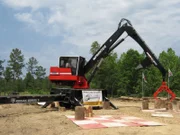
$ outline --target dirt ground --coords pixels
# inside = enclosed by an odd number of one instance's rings
[[[180,135],[180,113],[176,113],[172,112],[173,118],[152,117],[150,112],[142,112],[141,107],[141,101],[134,102],[130,101],[113,100],[111,101],[120,108],[117,110],[112,109],[108,110],[99,109],[101,110],[93,110],[94,115],[112,115],[116,116],[121,115],[125,115],[134,116],[142,118],[146,120],[151,120],[163,123],[167,125],[163,126],[139,127],[119,127],[113,128],[91,129],[82,129],[76,125],[71,121],[64,116],[67,115],[74,115],[74,110],[67,110],[64,112],[58,110],[52,109],[44,109],[37,105],[26,105],[22,104],[0,105],[0,135],[102,135],[142,135],[150,135],[154,134],[163,135]],[[153,103],[150,103],[150,107],[153,108],[154,107]]]

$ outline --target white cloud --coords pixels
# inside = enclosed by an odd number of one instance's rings
[[[20,13],[22,14],[18,13],[14,16],[18,19],[18,20],[32,24],[35,24],[36,22],[36,21],[32,19],[32,14],[28,13]]]
[[[159,0],[161,1],[153,0],[149,1],[145,0],[88,0],[68,0],[70,1],[62,0],[2,0],[4,4],[16,10],[15,16],[19,21],[24,22],[28,26],[38,32],[45,35],[50,36],[59,36],[63,37],[63,41],[60,41],[62,45],[59,49],[66,48],[67,53],[84,55],[88,58],[91,43],[96,40],[100,43],[103,44],[116,29],[117,29],[120,19],[124,17],[129,19],[142,38],[144,39],[151,49],[157,54],[163,50],[167,50],[167,48],[172,47],[174,42],[179,41],[180,17],[180,8],[178,7],[178,3],[180,7],[180,1],[178,0],[169,1],[165,0]],[[131,48],[143,51],[133,40],[127,39],[124,44],[120,45],[116,50],[119,54]],[[51,50],[54,55],[58,53],[57,49]],[[50,53],[45,55],[44,61],[48,57]],[[29,8],[31,9],[27,11],[23,9]],[[65,44],[72,45],[71,48]],[[49,45],[49,49],[51,49],[51,45]],[[72,48],[73,44],[75,48]]]
[[[52,7],[58,4],[59,3],[58,0],[2,0],[4,3],[13,8],[18,9],[28,8],[28,7],[33,9],[34,10],[38,10],[40,8],[48,8],[52,6]],[[60,0],[62,1],[64,0]]]

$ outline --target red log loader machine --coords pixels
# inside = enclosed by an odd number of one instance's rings
[[[152,64],[159,69],[162,75],[162,84],[159,89],[155,92],[154,97],[156,98],[159,93],[164,90],[171,94],[171,100],[175,99],[175,94],[169,89],[165,82],[167,72],[156,57],[136,31],[129,20],[123,18],[120,22],[117,29],[107,40],[97,51],[90,59],[87,63],[85,58],[80,56],[76,57],[74,56],[66,57],[68,56],[63,56],[59,58],[59,67],[50,67],[49,79],[54,85],[55,83],[55,88],[51,89],[50,95],[28,96],[12,96],[0,97],[0,103],[17,103],[40,102],[46,102],[45,107],[54,101],[59,101],[61,106],[69,107],[73,107],[81,105],[81,106],[85,105],[100,106],[102,105],[103,101],[109,101],[106,90],[98,89],[90,89],[90,83],[94,76],[96,72],[105,58],[120,44],[128,37],[130,37],[136,41],[141,47],[144,51],[146,57],[137,67],[137,69],[142,68],[146,68]],[[91,71],[90,77],[86,79],[86,74],[90,72]],[[127,33],[127,36],[120,38],[123,33]],[[110,102],[111,106],[115,109],[118,108]],[[70,86],[64,88],[62,86]]]

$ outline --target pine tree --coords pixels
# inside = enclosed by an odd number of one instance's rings
[[[12,72],[13,78],[14,79],[16,80],[20,78],[22,74],[22,70],[24,66],[24,54],[23,56],[21,51],[22,50],[20,50],[16,48],[17,49],[13,49],[10,55],[10,60],[8,61],[9,67],[10,67]]]

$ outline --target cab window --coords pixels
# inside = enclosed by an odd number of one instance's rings
[[[61,57],[60,56],[59,67],[64,68],[71,68],[73,76],[74,75],[76,75],[76,73],[78,62],[78,57]]]

